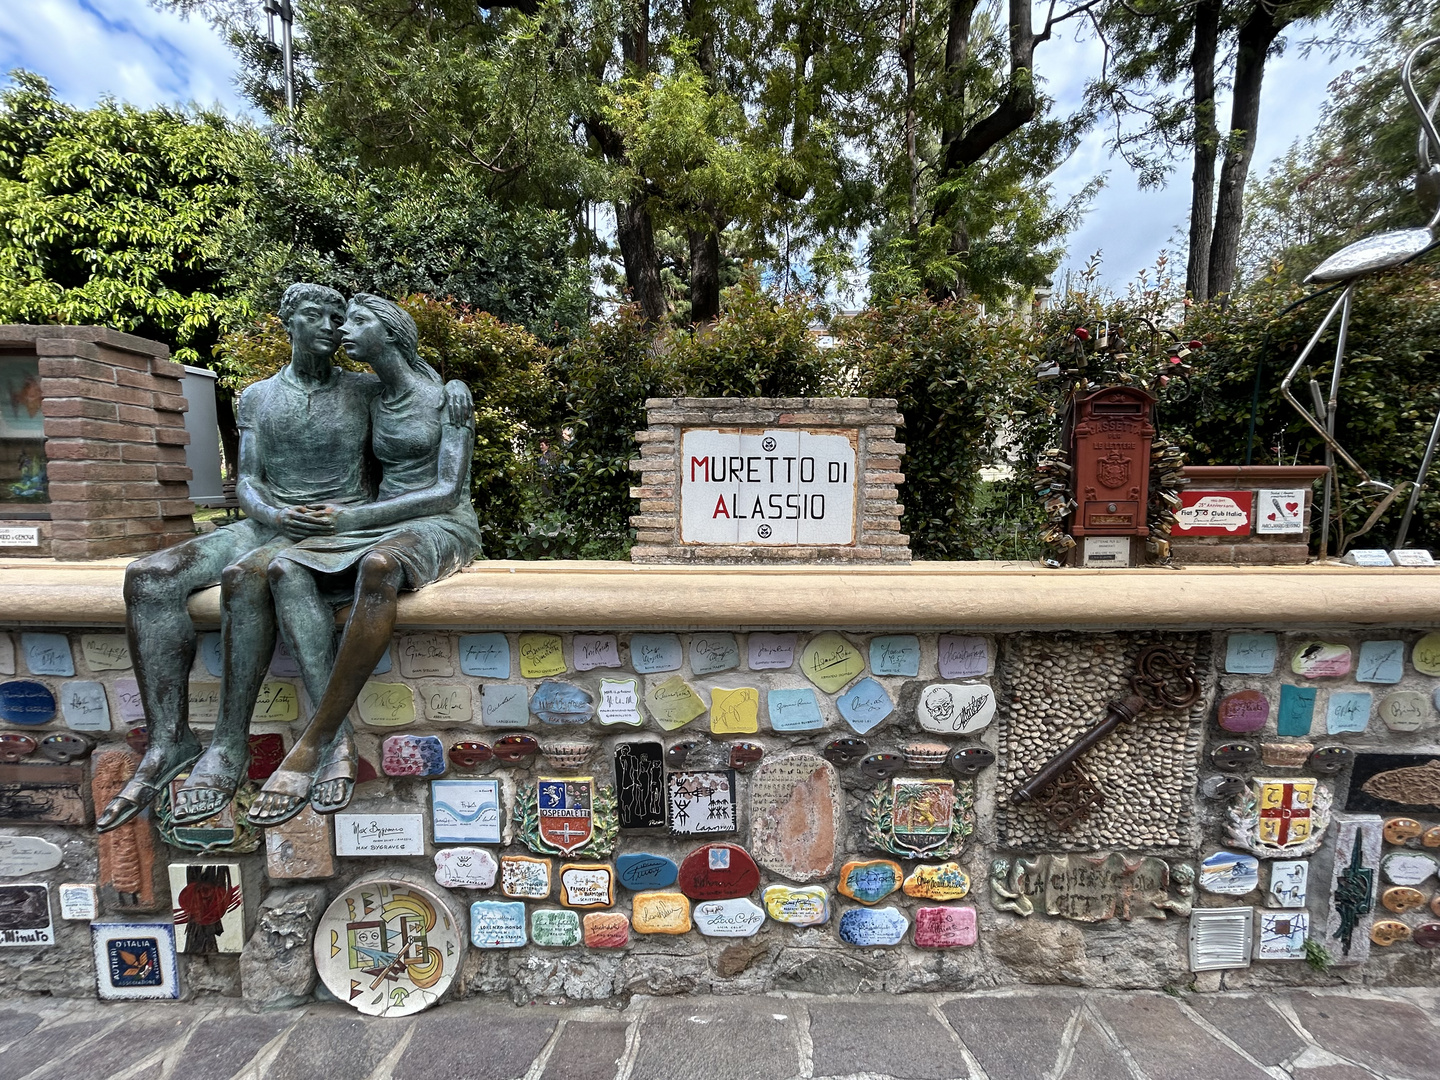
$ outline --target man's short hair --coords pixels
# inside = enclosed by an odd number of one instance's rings
[[[279,306],[278,313],[281,322],[288,326],[289,319],[300,305],[308,301],[331,304],[344,308],[346,302],[341,293],[327,286],[309,283],[294,283],[288,287],[282,295]]]

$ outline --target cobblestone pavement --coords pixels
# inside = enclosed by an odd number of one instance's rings
[[[0,1001],[0,1080],[595,1080],[791,1080],[797,1078],[932,1080],[1436,1080],[1440,1075],[1440,989],[1183,995],[1048,990],[985,994],[830,997],[777,996],[634,999],[625,1009],[514,1007],[500,1000],[472,1000],[444,1005],[413,1018],[374,1021],[333,1003],[259,1015],[218,999],[163,1005],[25,998]]]

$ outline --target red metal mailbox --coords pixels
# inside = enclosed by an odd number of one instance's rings
[[[1115,386],[1076,396],[1071,402],[1069,439],[1073,468],[1074,496],[1078,504],[1073,519],[1072,535],[1078,538],[1086,536],[1147,536],[1147,509],[1151,446],[1154,435],[1153,408],[1157,399],[1137,387]]]

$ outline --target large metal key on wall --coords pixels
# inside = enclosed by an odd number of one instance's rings
[[[1168,646],[1150,646],[1140,653],[1136,661],[1136,671],[1130,680],[1132,693],[1109,704],[1104,719],[1078,736],[1010,795],[1010,802],[1019,805],[1033,803],[1043,809],[1054,825],[1062,830],[1105,805],[1105,795],[1080,768],[1079,759],[1120,725],[1134,720],[1147,709],[1185,708],[1198,700],[1201,691],[1194,664]]]

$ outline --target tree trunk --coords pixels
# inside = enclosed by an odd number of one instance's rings
[[[1219,34],[1220,0],[1200,0],[1195,10],[1195,23],[1191,61],[1194,119],[1194,154],[1186,286],[1187,292],[1197,301],[1205,301],[1209,295],[1209,259],[1213,228],[1215,168],[1219,136],[1215,113],[1215,65]]]
[[[646,321],[655,322],[664,318],[668,310],[661,279],[659,261],[654,239],[653,221],[644,197],[616,203],[617,236],[621,251],[628,286]]]
[[[720,313],[720,249],[718,224],[712,221],[689,230],[691,305],[690,320],[693,325],[700,326],[714,321]]]
[[[1265,0],[1259,0],[1239,30],[1229,138],[1221,171],[1216,217],[1209,258],[1208,293],[1210,299],[1224,299],[1233,287],[1243,215],[1243,193],[1256,142],[1262,82],[1268,50],[1283,27]]]

